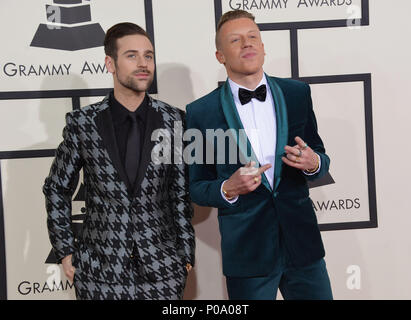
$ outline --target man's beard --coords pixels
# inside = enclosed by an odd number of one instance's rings
[[[138,93],[147,91],[148,89],[151,85],[153,81],[153,77],[152,73],[147,70],[143,70],[139,69],[132,73],[134,74],[143,72],[148,74],[148,78],[144,81],[140,81],[132,76],[128,76],[125,80],[120,79],[120,78],[117,73],[116,75],[117,79],[120,84],[125,87]]]

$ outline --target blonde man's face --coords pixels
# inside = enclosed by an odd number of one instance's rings
[[[261,72],[264,61],[265,52],[259,29],[255,22],[248,18],[239,18],[226,22],[220,29],[218,37],[219,48],[217,49],[216,56],[219,62],[225,65],[229,77],[233,79],[244,76],[252,75]]]

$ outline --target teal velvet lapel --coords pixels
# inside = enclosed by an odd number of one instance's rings
[[[246,145],[243,143],[239,143],[239,130],[241,129],[245,133],[243,126],[233,99],[231,89],[227,79],[220,91],[220,99],[222,106],[223,112],[227,122],[230,129],[234,129],[236,133],[236,140],[239,146],[239,152],[243,154],[243,159],[249,158],[246,156],[248,155],[247,150],[251,150],[251,157],[250,161],[255,161],[258,167],[260,166],[259,162],[253,150],[250,142],[248,138],[246,140]],[[262,178],[262,184],[272,193],[272,189],[265,175],[263,173]]]
[[[281,159],[284,153],[284,147],[286,146],[288,139],[288,125],[287,108],[284,96],[282,91],[275,79],[266,75],[267,81],[270,87],[274,102],[275,108],[276,119],[277,129],[277,136],[275,165],[274,178],[274,187],[273,185],[274,192],[278,187],[281,179],[281,175],[283,163]]]
[[[267,80],[273,97],[275,109],[277,128],[277,138],[274,177],[274,184],[272,190],[265,175],[262,175],[262,183],[270,192],[275,191],[278,187],[280,182],[283,163],[281,159],[284,153],[284,147],[286,146],[288,139],[288,127],[287,108],[284,96],[282,91],[275,79],[266,75]],[[227,80],[221,89],[220,94],[220,98],[224,115],[228,124],[229,128],[234,129],[237,135],[237,143],[238,141],[238,133],[240,129],[244,130],[244,128],[241,121],[234,102],[230,86]],[[246,145],[242,144],[239,144],[239,149],[245,159],[247,155],[247,147],[251,152],[251,160],[256,162],[257,165],[260,166],[256,156],[251,146],[251,144],[247,137]]]

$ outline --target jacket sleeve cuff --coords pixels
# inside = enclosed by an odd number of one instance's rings
[[[308,176],[312,176],[318,174],[316,173],[320,172],[321,168],[321,157],[316,153],[317,158],[318,156],[319,165],[316,171],[314,172],[308,172],[304,170],[303,173]]]
[[[228,180],[224,180],[221,184],[220,192],[222,197],[224,197],[222,198],[228,202],[228,203],[233,204],[238,200],[239,196],[237,196],[231,199],[227,199],[224,194],[223,191],[223,184]]]
[[[61,248],[63,249],[57,250],[53,249],[56,259],[57,263],[56,261],[57,264],[61,264],[62,259],[69,255],[74,253],[74,248],[68,247],[64,248]]]

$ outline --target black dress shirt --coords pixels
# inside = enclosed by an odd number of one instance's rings
[[[140,159],[135,159],[140,162],[143,149],[145,128],[146,127],[148,106],[149,102],[147,94],[146,94],[144,99],[138,108],[134,112],[131,112],[125,107],[116,100],[112,91],[109,98],[110,111],[113,121],[114,129],[119,155],[124,168],[125,164],[125,160],[127,145],[127,141],[131,123],[128,117],[129,114],[134,113],[138,120],[138,133],[140,136],[140,149],[139,151]]]

